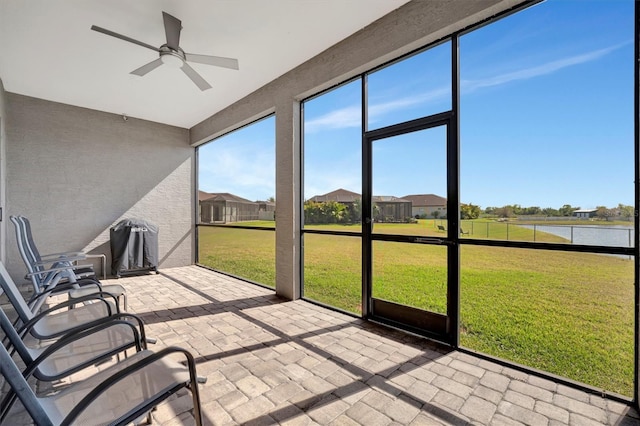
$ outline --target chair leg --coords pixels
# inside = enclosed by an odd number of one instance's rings
[[[127,310],[127,297],[126,293],[122,293],[119,297],[120,298],[122,298],[123,305],[123,309],[125,313]]]
[[[192,395],[194,415],[194,419],[197,426],[202,426],[203,424],[200,402],[199,392],[198,385],[197,381],[191,383],[190,386]]]

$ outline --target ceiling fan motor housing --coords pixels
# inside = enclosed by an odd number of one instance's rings
[[[160,58],[164,64],[174,67],[179,68],[183,65],[186,60],[185,54],[183,50],[179,48],[177,50],[170,47],[165,44],[159,48],[159,52]]]

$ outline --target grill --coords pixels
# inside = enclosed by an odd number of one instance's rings
[[[111,272],[117,279],[124,274],[131,274],[149,271],[153,271],[158,272],[158,226],[148,221],[139,219],[123,219],[110,229],[110,242],[112,258]]]

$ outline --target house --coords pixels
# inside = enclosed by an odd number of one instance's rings
[[[258,205],[258,220],[275,221],[275,206],[276,208],[275,202],[269,201],[255,201]]]
[[[406,199],[393,196],[373,196],[372,200],[374,208],[374,220],[378,222],[403,222],[412,217],[412,202]]]
[[[412,211],[411,216],[418,218],[445,218],[447,215],[447,199],[443,197],[433,194],[417,194],[413,195],[408,195],[401,197],[412,202]]]
[[[257,203],[229,193],[207,193],[203,191],[199,191],[200,223],[225,223],[255,220],[259,220],[261,207],[266,210],[266,203]]]
[[[374,220],[381,222],[400,222],[404,221],[408,218],[412,217],[411,210],[411,201],[393,196],[373,196],[372,200],[374,207]],[[357,193],[343,189],[338,189],[326,194],[311,197],[308,201],[320,203],[334,201],[349,206],[351,206],[361,199],[361,195]]]
[[[584,219],[596,217],[597,213],[597,209],[578,209],[573,212],[574,217]]]
[[[357,193],[347,190],[341,188],[325,194],[312,197],[307,201],[318,202],[326,202],[333,201],[338,202],[342,204],[351,205],[355,203],[356,201],[361,199],[361,195]]]

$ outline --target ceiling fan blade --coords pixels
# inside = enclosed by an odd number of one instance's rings
[[[222,57],[205,55],[193,54],[185,53],[186,60],[189,61],[204,64],[227,68],[237,70],[239,69],[239,64],[237,59],[231,58]]]
[[[104,34],[130,42],[155,51],[159,52],[158,48],[137,40],[131,38],[114,32],[94,25],[90,29]]]
[[[182,28],[181,21],[173,16],[165,12],[162,12],[163,14],[164,25],[167,43],[167,46],[175,50],[178,50],[179,46],[180,33]]]
[[[199,87],[201,91],[204,91],[211,88],[208,82],[202,77],[191,67],[186,63],[184,63],[181,68],[184,73]]]
[[[162,60],[159,58],[131,72],[130,74],[138,75],[139,76],[143,76],[163,64]]]

